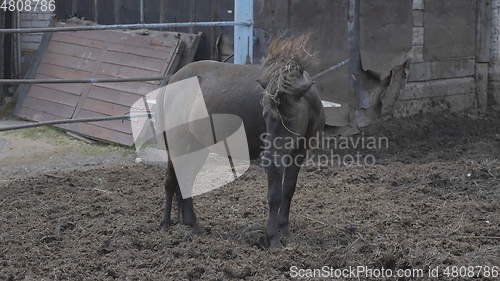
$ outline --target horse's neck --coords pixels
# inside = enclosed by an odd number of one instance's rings
[[[301,108],[303,108],[303,103],[307,101],[302,97],[298,97],[289,95],[282,95],[280,98],[280,102],[279,107],[281,115],[286,118],[290,118],[299,114]]]

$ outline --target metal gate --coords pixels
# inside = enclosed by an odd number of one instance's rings
[[[0,33],[35,33],[70,32],[100,30],[126,30],[149,29],[177,28],[192,27],[208,27],[212,26],[227,27],[234,26],[234,64],[251,64],[253,60],[253,0],[235,0],[234,21],[200,22],[168,23],[160,23],[146,24],[142,23],[134,24],[123,24],[107,25],[58,27],[35,28],[0,29]],[[99,78],[77,79],[0,79],[0,84],[23,85],[52,84],[89,83],[95,84],[102,83],[117,83],[137,81],[164,81],[166,77],[157,76],[159,77],[142,77],[120,78],[105,79]],[[106,118],[92,118],[95,119],[101,119],[106,120]]]

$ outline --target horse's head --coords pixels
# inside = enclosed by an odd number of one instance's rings
[[[304,69],[308,62],[312,59],[312,55],[307,51],[305,47],[309,39],[308,34],[297,38],[288,40],[280,39],[273,40],[269,47],[268,54],[264,61],[262,68],[262,73],[261,77],[258,81],[261,86],[265,91],[267,96],[271,97],[275,102],[279,101],[280,95],[284,94],[299,97],[303,95],[312,87],[314,83],[309,75]]]

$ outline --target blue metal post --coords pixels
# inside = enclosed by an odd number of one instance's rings
[[[253,0],[235,0],[235,15],[234,22],[245,22],[250,24],[248,25],[235,25],[234,30],[234,64],[253,64],[253,25],[254,21],[253,12]]]

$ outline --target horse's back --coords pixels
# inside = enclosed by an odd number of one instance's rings
[[[212,61],[202,61],[189,64],[180,69],[170,80],[171,83],[193,77],[198,77],[203,95],[209,114],[230,114],[238,116],[243,120],[248,141],[251,158],[257,158],[260,152],[261,144],[260,135],[265,132],[265,124],[262,115],[262,108],[261,101],[263,92],[258,83],[256,82],[260,74],[260,67],[253,65],[237,65]]]

